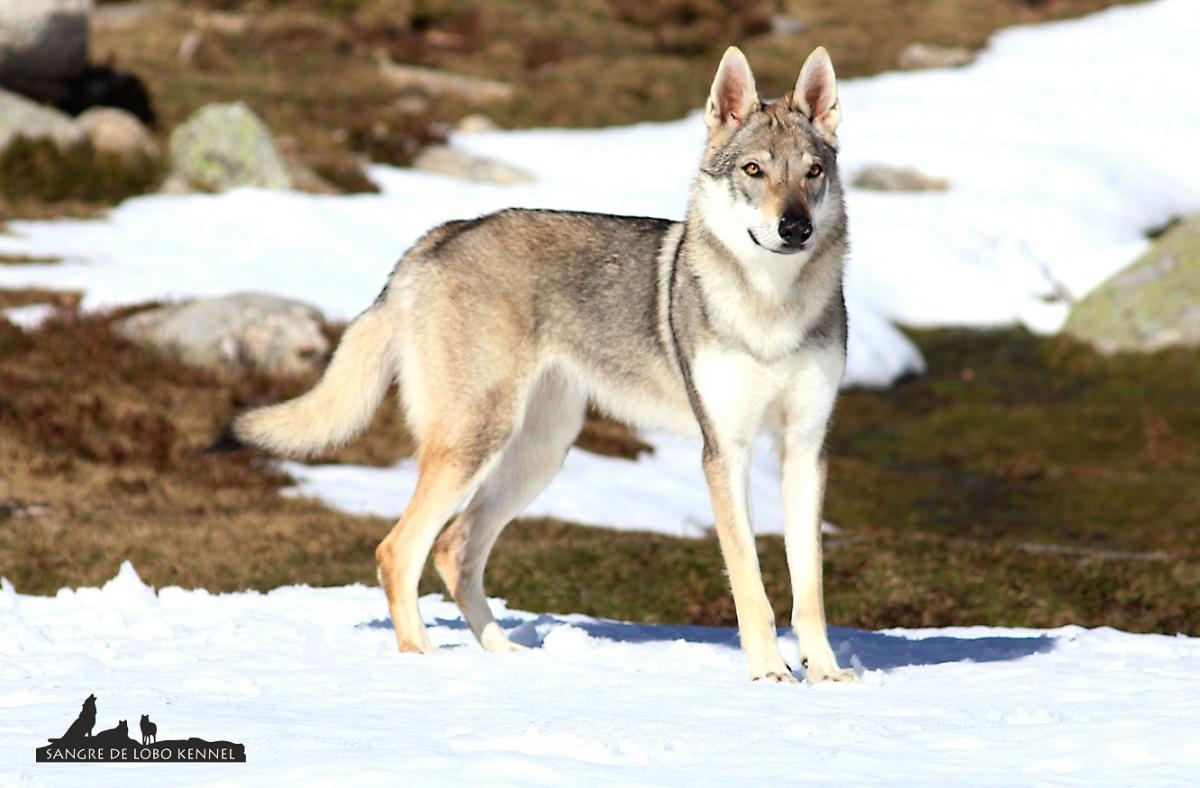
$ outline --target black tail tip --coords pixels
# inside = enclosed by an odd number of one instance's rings
[[[204,450],[204,454],[214,454],[221,455],[234,453],[249,446],[238,438],[233,429],[232,424],[227,424],[222,429],[207,446]]]

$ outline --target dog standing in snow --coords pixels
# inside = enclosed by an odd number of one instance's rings
[[[763,104],[744,54],[730,47],[719,64],[704,113],[709,136],[684,221],[553,211],[511,210],[439,226],[420,239],[402,258],[376,301],[349,326],[319,384],[299,398],[238,416],[212,443],[211,451],[232,451],[250,445],[287,455],[308,455],[347,440],[365,428],[391,382],[397,379],[408,424],[418,441],[419,482],[404,515],[375,551],[400,651],[433,651],[417,605],[418,578],[431,548],[439,573],[484,649],[516,651],[489,609],[483,587],[485,561],[501,531],[552,479],[581,428],[588,402],[634,426],[700,436],[719,540],[730,578],[742,644],[753,679],[796,681],[778,647],[772,610],[760,574],[747,500],[750,447],[760,431],[774,432],[781,450],[786,550],[794,595],[792,619],[808,681],[851,680],[855,674],[839,667],[828,640],[824,618],[820,524],[824,482],[823,442],[845,365],[846,320],[842,289],[846,221],[836,156],[839,110],[834,69],[823,47],[806,59],[793,90],[779,102]],[[630,181],[654,176],[653,162],[633,161]],[[439,539],[443,523],[470,500]]]

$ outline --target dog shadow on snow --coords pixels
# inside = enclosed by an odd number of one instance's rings
[[[986,662],[1007,661],[1054,650],[1057,638],[1049,635],[1029,635],[966,637],[936,635],[917,639],[899,635],[830,627],[829,637],[835,652],[846,667],[854,656],[863,669],[870,670],[960,662]],[[499,622],[515,643],[537,649],[550,629],[570,627],[584,632],[593,639],[622,643],[685,642],[739,649],[737,629],[686,625],[660,625],[542,615],[535,619],[505,618]],[[467,630],[465,622],[458,618],[435,618],[431,626],[457,630]],[[391,629],[391,622],[385,619],[367,622],[359,626]],[[794,639],[789,629],[779,629],[780,638]]]

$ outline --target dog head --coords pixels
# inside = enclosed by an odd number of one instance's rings
[[[825,48],[817,48],[806,60],[792,91],[778,102],[764,104],[759,99],[750,67],[742,51],[730,46],[719,64],[705,110],[708,140],[698,185],[707,220],[721,240],[736,252],[760,250],[776,255],[792,255],[813,250],[826,226],[838,221],[841,214],[841,188],[837,176],[837,129],[840,119],[834,69]]]

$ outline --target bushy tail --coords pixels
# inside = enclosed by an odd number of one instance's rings
[[[227,425],[205,450],[210,453],[229,453],[248,446],[254,446],[282,455],[307,456],[344,443],[357,435],[367,426],[396,373],[396,316],[380,304],[364,312],[346,330],[326,370],[316,385],[303,395],[288,401],[246,412]]]

